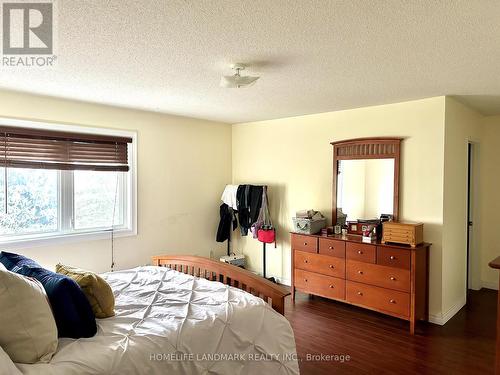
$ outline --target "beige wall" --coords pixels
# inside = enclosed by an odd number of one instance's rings
[[[480,142],[481,132],[480,123],[482,116],[454,99],[447,96],[446,100],[445,123],[444,183],[443,195],[444,199],[443,234],[443,315],[446,317],[453,314],[465,304],[466,296],[467,248],[467,206],[468,142]],[[479,261],[480,248],[472,245],[471,249],[473,261]],[[473,272],[470,276],[479,281],[478,269],[475,264],[471,268]],[[479,244],[479,239],[475,238],[474,244]],[[473,212],[477,215],[478,211]]]
[[[482,285],[491,288],[498,288],[498,282],[499,278],[498,271],[492,269],[488,267],[488,263],[495,258],[500,255],[500,241],[499,230],[496,228],[500,215],[500,116],[484,117],[481,122],[482,128],[482,134],[480,146],[479,177],[480,190],[479,199],[480,222],[478,222],[480,241],[481,254],[480,267]]]
[[[491,223],[496,223],[500,209],[500,197],[499,193],[500,179],[498,171],[500,163],[500,116],[484,117],[452,98],[446,98],[446,110],[444,194],[443,267],[443,310],[452,309],[459,300],[465,301],[466,255],[467,185],[467,144],[469,140],[473,145],[471,198],[472,220],[474,224],[471,239],[469,276],[472,281],[469,285],[474,289],[487,288],[498,289],[498,272],[491,269],[488,264],[491,260],[500,255],[500,241]]]
[[[219,198],[224,185],[231,181],[231,125],[200,120],[48,98],[0,91],[0,117],[7,117],[138,131],[138,236],[119,238],[115,241],[116,268],[121,269],[149,263],[151,255],[162,253],[182,253],[209,256],[211,250],[223,254],[225,246],[215,243],[215,234],[218,222]],[[39,261],[42,265],[51,268],[59,261],[101,272],[109,270],[110,260],[110,240],[99,240],[71,244],[15,250]]]
[[[268,184],[272,218],[278,228],[278,247],[268,246],[268,274],[276,276],[285,282],[290,281],[290,247],[288,231],[292,229],[292,217],[297,210],[309,208],[320,210],[331,220],[331,198],[333,173],[332,160],[332,147],[329,142],[350,138],[380,136],[400,136],[405,138],[402,151],[401,198],[400,213],[403,220],[421,221],[425,223],[425,239],[432,243],[430,266],[430,313],[439,317],[442,310],[442,251],[444,132],[445,97],[427,99],[395,104],[251,123],[233,125],[232,161],[233,183]],[[236,241],[234,249],[246,253],[250,268],[260,272],[262,265],[262,245],[255,240],[247,237]]]

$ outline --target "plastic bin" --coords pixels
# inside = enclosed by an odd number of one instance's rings
[[[294,232],[302,234],[315,234],[319,233],[322,229],[326,227],[326,218],[313,219],[309,219],[293,217],[295,218],[292,218],[294,227]]]

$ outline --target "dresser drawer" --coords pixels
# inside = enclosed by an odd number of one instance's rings
[[[317,253],[317,249],[318,239],[314,237],[306,236],[304,235],[292,234],[292,248],[293,250],[297,250],[315,253]]]
[[[345,258],[345,253],[346,245],[345,241],[329,239],[323,238],[319,238],[319,253],[322,254],[340,258]]]
[[[372,263],[376,263],[376,246],[368,244],[348,242],[346,245],[346,258],[349,259],[363,262]]]
[[[402,235],[406,236],[409,235],[413,236],[414,232],[413,228],[404,226],[400,226],[394,227],[389,225],[385,225],[384,227],[385,233],[390,233],[396,235]]]
[[[377,247],[377,264],[393,267],[401,268],[410,270],[411,254],[410,250],[390,248],[381,247]]]
[[[315,272],[334,277],[345,278],[345,261],[344,259],[318,254],[314,254],[295,250],[294,256],[295,268],[313,272]]]
[[[410,234],[389,232],[385,234],[383,238],[388,242],[401,242],[405,243],[407,242],[414,241],[415,237],[414,236]]]
[[[410,292],[410,271],[398,268],[390,267],[363,262],[348,260],[346,267],[346,278],[349,280],[377,286],[406,292]]]
[[[360,305],[377,310],[390,313],[399,317],[408,318],[410,310],[410,298],[408,293],[387,289],[351,281],[346,281],[346,300],[351,303]]]
[[[305,271],[306,270],[295,269],[294,274],[294,281],[295,287],[305,292],[329,298],[340,299],[345,299],[345,280],[338,278]]]

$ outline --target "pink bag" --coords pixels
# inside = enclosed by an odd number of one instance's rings
[[[274,228],[270,229],[264,229],[262,228],[258,230],[258,239],[260,242],[267,243],[271,243],[275,242],[275,230]]]
[[[268,187],[264,186],[263,193],[262,204],[258,219],[257,220],[255,228],[256,233],[256,237],[260,242],[267,243],[276,243],[276,231],[273,226],[269,211],[268,202],[267,192],[267,188]]]

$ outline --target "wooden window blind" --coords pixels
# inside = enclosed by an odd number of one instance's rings
[[[128,143],[132,142],[132,138],[66,132],[38,129],[0,126],[0,167],[72,170],[119,171],[128,171]]]

